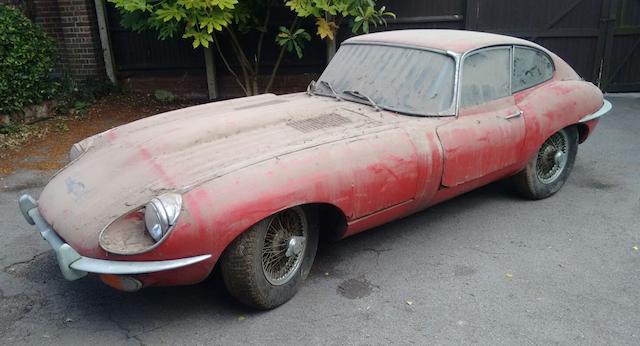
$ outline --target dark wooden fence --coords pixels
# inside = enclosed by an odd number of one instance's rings
[[[640,91],[640,0],[387,0],[378,2],[397,14],[398,18],[390,21],[385,30],[413,28],[445,28],[473,30],[500,33],[524,38],[535,42],[555,52],[573,66],[583,78],[600,84],[603,89],[610,91]],[[204,74],[204,64],[202,51],[192,49],[188,43],[177,40],[158,41],[154,33],[132,33],[119,27],[117,11],[109,7],[110,30],[117,70],[121,73],[159,73],[163,71],[183,71],[188,70]],[[326,63],[323,42],[314,37],[301,61],[290,55],[283,66],[283,73],[320,72]],[[273,43],[265,46],[265,71],[273,64],[277,47]],[[286,12],[282,11],[273,25],[273,30],[286,20]],[[339,42],[349,37],[349,29],[344,27],[339,36]],[[227,73],[222,68],[218,68],[221,75]],[[313,23],[309,22],[307,26],[313,31]]]

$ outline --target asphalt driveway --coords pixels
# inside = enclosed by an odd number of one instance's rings
[[[72,283],[63,280],[52,253],[33,227],[26,225],[15,204],[18,193],[25,190],[37,196],[52,171],[18,171],[0,181],[0,344],[275,344],[463,344],[640,344],[640,97],[614,97],[614,111],[604,118],[594,136],[580,147],[574,172],[561,192],[546,200],[533,202],[514,197],[506,183],[496,183],[407,218],[334,244],[322,244],[312,273],[295,299],[274,311],[255,312],[234,302],[215,280],[189,287],[147,289],[136,293],[119,293],[88,277]]]

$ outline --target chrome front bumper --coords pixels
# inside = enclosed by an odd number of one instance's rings
[[[209,254],[186,258],[170,260],[156,261],[117,261],[96,259],[82,256],[68,244],[63,241],[53,230],[46,220],[41,216],[37,207],[37,203],[29,194],[25,194],[19,197],[19,207],[25,218],[28,223],[36,226],[42,236],[49,244],[55,252],[59,266],[65,279],[70,280],[76,280],[85,276],[89,273],[123,275],[151,273],[179,268],[194,264],[208,259],[212,256]]]

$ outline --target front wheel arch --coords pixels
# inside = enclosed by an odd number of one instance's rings
[[[289,300],[296,292],[310,271],[315,255],[319,237],[333,239],[341,237],[346,229],[346,217],[340,209],[330,204],[322,203],[312,203],[283,209],[269,215],[259,221],[240,234],[226,247],[221,256],[218,265],[219,271],[229,293],[244,304],[260,309],[270,309],[278,306]],[[295,211],[303,216],[306,227],[306,242],[307,246],[301,254],[303,261],[285,281],[275,283],[268,272],[270,264],[260,266],[260,258],[267,258],[267,262],[272,261],[268,257],[275,249],[280,254],[281,245],[269,246],[269,250],[264,253],[265,244],[274,237],[267,235],[274,219],[285,213]],[[273,244],[282,244],[280,241]]]

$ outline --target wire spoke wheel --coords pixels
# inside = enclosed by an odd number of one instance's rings
[[[302,263],[306,247],[306,240],[308,232],[308,227],[304,214],[300,211],[296,209],[289,209],[276,214],[271,220],[269,224],[264,238],[264,242],[261,253],[262,268],[267,281],[273,285],[282,285],[288,282],[296,273]]]
[[[569,144],[569,137],[565,131],[559,131],[546,140],[538,152],[536,162],[536,173],[539,180],[545,184],[549,184],[555,181],[562,173],[567,163]]]

